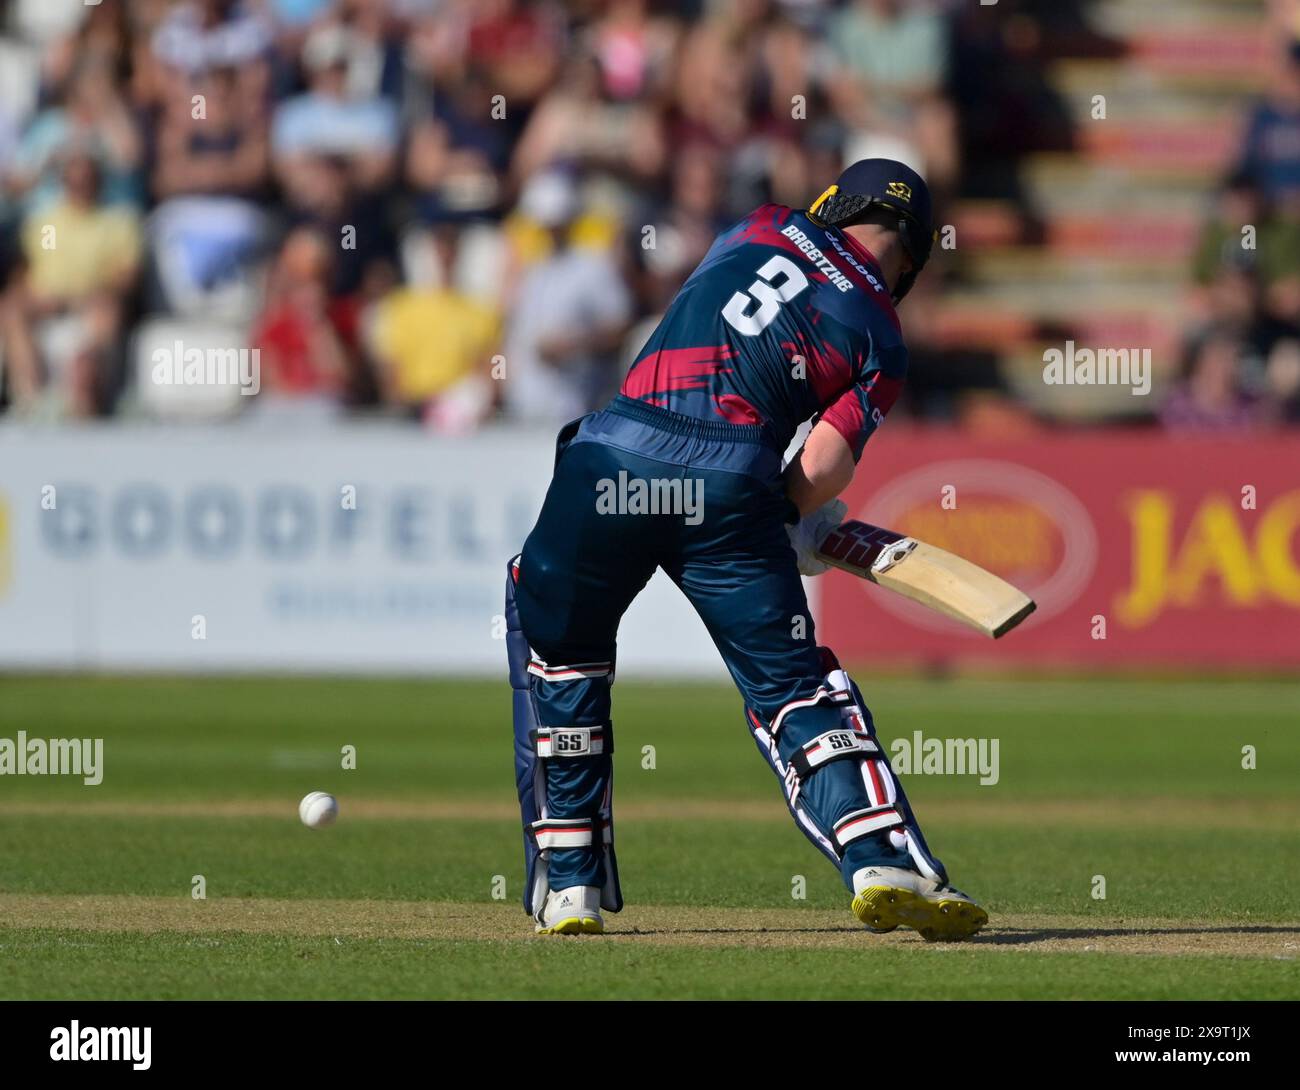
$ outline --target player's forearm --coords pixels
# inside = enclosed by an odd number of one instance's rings
[[[829,424],[823,421],[815,425],[803,447],[785,471],[786,492],[802,517],[818,509],[845,489],[851,481],[855,470],[855,463],[851,449],[841,434]]]

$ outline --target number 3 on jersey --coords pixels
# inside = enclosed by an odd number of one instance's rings
[[[758,279],[751,284],[745,293],[735,292],[722,311],[722,315],[729,324],[743,335],[752,336],[759,334],[775,319],[782,303],[788,302],[808,287],[809,282],[798,266],[785,257],[777,255],[770,258],[757,272]]]

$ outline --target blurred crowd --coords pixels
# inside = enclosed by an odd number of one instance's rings
[[[1200,236],[1193,262],[1193,314],[1198,317],[1184,344],[1181,381],[1160,409],[1161,420],[1172,429],[1239,430],[1271,424],[1300,424],[1300,4],[1290,4],[1291,18],[1281,25],[1286,58],[1278,65],[1269,86],[1244,119],[1239,154]]]
[[[0,0],[0,413],[40,419],[117,414],[258,414],[276,420],[368,413],[407,417],[439,430],[467,430],[492,417],[558,424],[605,400],[715,232],[768,199],[802,208],[851,160],[876,154],[923,167],[941,209],[962,196],[1012,196],[1018,156],[1069,142],[1057,107],[1018,41],[1075,4],[1005,0],[1026,12],[1020,30],[992,37],[962,0],[99,0]],[[1171,427],[1257,421],[1298,400],[1300,293],[1300,59],[1259,104],[1196,260],[1206,321],[1188,344],[1185,379],[1160,412]],[[178,398],[158,384],[155,367],[169,353],[257,349],[259,396]],[[1243,215],[1259,220],[1258,248],[1233,246]],[[903,409],[930,412],[923,397]]]

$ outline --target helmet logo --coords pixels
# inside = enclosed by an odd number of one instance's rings
[[[906,202],[910,202],[912,194],[911,187],[903,182],[897,181],[889,182],[886,188],[886,193],[888,196],[900,199]]]

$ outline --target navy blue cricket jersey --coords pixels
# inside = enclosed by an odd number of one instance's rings
[[[620,393],[687,416],[763,426],[783,450],[802,423],[818,413],[841,433],[858,459],[866,442],[897,398],[907,368],[907,353],[888,288],[876,260],[866,249],[838,229],[816,225],[803,212],[768,203],[719,235],[702,262],[687,280],[630,369]]]

